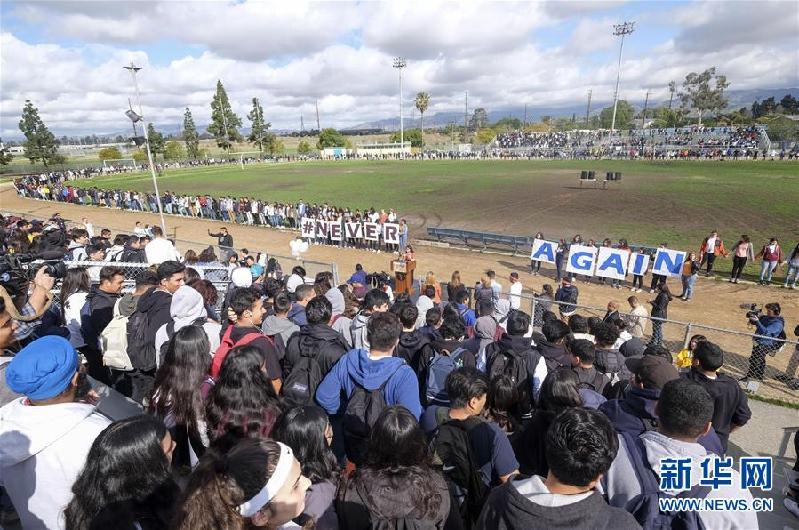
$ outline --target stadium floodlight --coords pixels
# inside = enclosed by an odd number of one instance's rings
[[[613,35],[621,37],[618,61],[616,87],[614,94],[614,102],[611,129],[611,133],[613,133],[615,129],[615,124],[617,109],[620,79],[622,56],[624,37],[633,33],[635,24],[635,21],[629,22],[626,21],[622,24],[618,24],[614,25]]]
[[[166,229],[162,205],[157,183],[156,173],[149,142],[147,127],[143,123],[142,126],[144,133],[144,144],[146,148],[149,166],[151,172],[160,219],[161,227],[166,236]],[[124,113],[134,124],[138,121],[143,120],[143,114],[141,105],[139,89],[136,74],[142,68],[136,66],[133,62],[128,66],[122,67],[131,73],[133,81],[137,104],[139,108],[138,114],[131,109]]]
[[[127,111],[126,110],[125,115],[134,123],[136,123],[142,120],[142,117],[136,113],[131,109]]]
[[[400,139],[402,156],[404,159],[404,134],[403,111],[403,98],[402,75],[402,71],[407,65],[405,58],[401,57],[395,57],[393,63],[394,68],[398,69],[399,73],[400,108]]]

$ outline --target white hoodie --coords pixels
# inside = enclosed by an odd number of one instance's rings
[[[172,296],[171,300],[170,311],[173,320],[175,332],[185,326],[193,324],[196,320],[207,317],[207,312],[201,295],[194,288],[183,285]],[[220,333],[221,327],[218,323],[206,321],[202,326],[209,340],[210,348],[209,355],[213,355],[220,345]],[[163,324],[156,332],[155,341],[157,367],[162,360],[160,353],[162,344],[168,341],[167,324]]]
[[[63,511],[72,498],[71,487],[84,466],[88,452],[94,440],[111,422],[105,417],[96,412],[94,406],[81,403],[70,403],[41,406],[24,405],[26,398],[17,398],[0,409],[0,483],[6,490],[19,516],[22,527],[27,530],[64,529]]]

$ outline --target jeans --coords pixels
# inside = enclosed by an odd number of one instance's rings
[[[642,289],[643,287],[643,275],[633,275],[633,281],[632,288]]]
[[[531,259],[531,273],[537,273],[540,271],[541,265],[541,261],[532,261]]]
[[[733,256],[733,263],[731,275],[731,279],[736,279],[734,280],[740,279],[741,273],[747,262],[747,258],[745,257]]]
[[[656,317],[651,317],[652,327],[652,335],[649,344],[652,345],[660,345],[663,339],[662,326],[662,320]]]
[[[749,366],[745,377],[752,379],[761,380],[764,378],[766,367],[766,356],[770,354],[778,348],[765,346],[755,342],[752,349],[752,353],[749,359]]]
[[[786,287],[790,284],[795,287],[797,285],[797,281],[799,281],[799,265],[788,265],[788,269],[786,274],[785,285]]]
[[[682,297],[688,300],[692,298],[693,293],[693,289],[697,278],[696,274],[692,275],[681,275],[682,280],[683,290]]]
[[[761,268],[760,279],[762,281],[771,282],[773,272],[779,262],[777,261],[769,261],[763,260],[761,264]]]

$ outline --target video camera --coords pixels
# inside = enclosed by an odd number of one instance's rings
[[[746,316],[748,319],[755,318],[759,318],[762,312],[762,308],[758,308],[757,303],[745,303],[738,306],[742,309],[747,309]]]
[[[0,256],[0,283],[13,298],[25,292],[27,285],[33,278],[39,268],[44,267],[46,274],[56,279],[62,278],[66,275],[67,265],[62,259],[63,252],[48,251],[37,254],[27,253],[17,253]],[[41,267],[34,261],[43,260]]]

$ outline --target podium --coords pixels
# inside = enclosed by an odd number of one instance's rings
[[[395,276],[395,285],[394,292],[395,294],[404,293],[412,294],[413,282],[413,272],[416,267],[416,261],[395,260],[391,262],[391,269]]]

